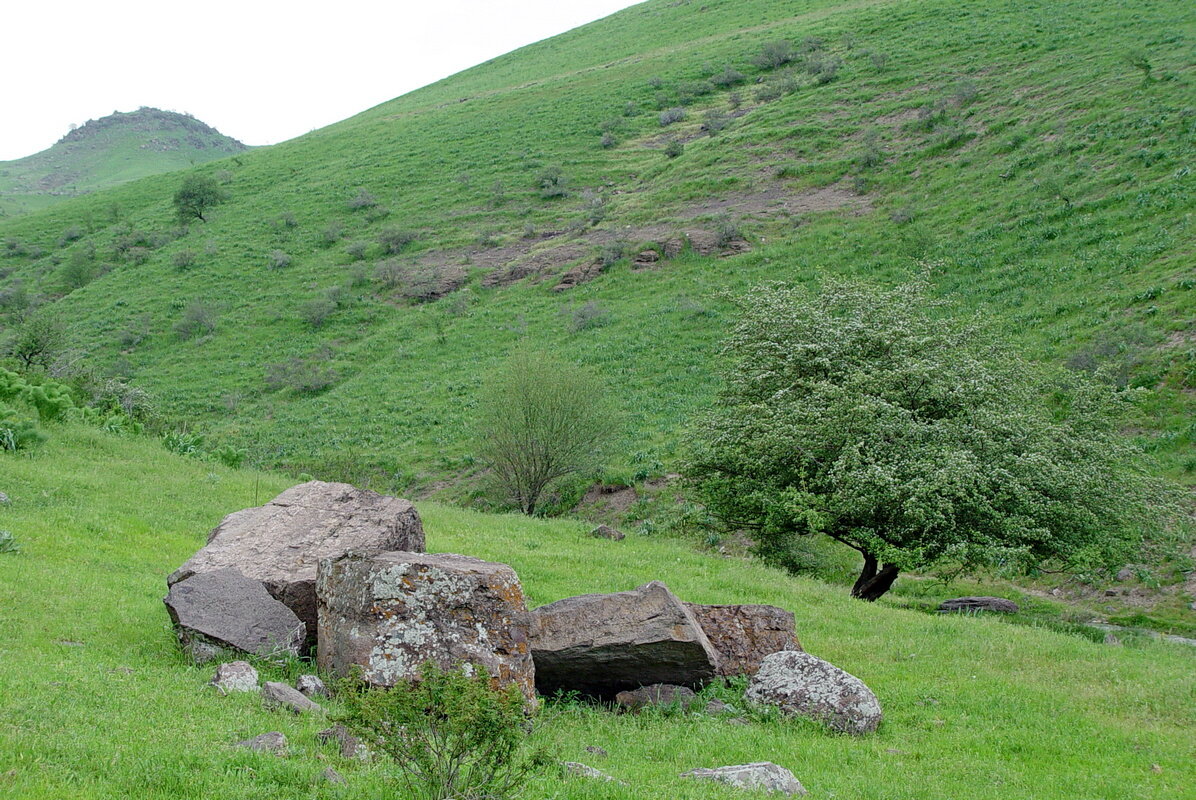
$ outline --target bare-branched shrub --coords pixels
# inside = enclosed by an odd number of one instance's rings
[[[550,199],[568,196],[569,179],[559,166],[549,166],[540,172],[537,177],[536,182],[541,198]]]
[[[597,302],[592,300],[581,305],[562,311],[567,320],[567,325],[570,332],[577,333],[608,324],[611,318],[610,311]]]
[[[659,116],[659,122],[662,127],[667,126],[682,121],[686,118],[686,112],[684,108],[680,107],[672,107],[661,112]]]
[[[279,249],[275,249],[270,252],[267,257],[267,265],[270,269],[277,270],[288,268],[292,263],[292,257],[287,253]]]
[[[323,391],[334,385],[340,376],[331,364],[333,354],[330,348],[325,346],[307,356],[298,356],[270,365],[267,369],[264,379],[266,387],[271,391],[290,390],[299,394],[315,394]]]
[[[702,126],[702,130],[709,135],[713,136],[726,129],[732,120],[722,109],[712,109],[704,114]]]
[[[348,201],[348,207],[352,210],[358,210],[374,208],[378,205],[377,199],[363,187],[358,189],[357,194]]]
[[[746,76],[742,73],[728,65],[720,72],[711,77],[710,81],[715,85],[724,88],[729,88],[742,83],[746,80]]]
[[[200,336],[211,334],[215,330],[217,317],[215,310],[210,305],[199,300],[193,300],[184,308],[182,316],[173,328],[180,338],[185,340]]]
[[[198,262],[198,255],[194,250],[184,249],[173,254],[172,259],[172,263],[177,270],[184,271],[193,268]]]
[[[324,227],[321,233],[321,237],[322,243],[326,246],[331,246],[340,240],[343,236],[344,226],[339,220],[330,223]]]
[[[724,247],[737,241],[743,240],[743,235],[740,227],[737,221],[728,214],[720,214],[715,221],[715,227],[716,243],[718,247]]]
[[[410,244],[419,238],[418,232],[393,227],[383,230],[379,235],[378,240],[384,254],[398,254]]]
[[[873,51],[869,53],[869,58],[874,69],[879,72],[886,70],[890,60],[889,54],[877,51]]]
[[[606,200],[599,193],[592,189],[587,188],[582,191],[582,206],[586,221],[592,226],[600,223],[604,220],[606,213]]]
[[[300,307],[300,316],[304,323],[313,330],[321,328],[332,314],[337,310],[337,303],[332,298],[325,296],[309,300]]]
[[[600,142],[602,149],[609,149],[615,147],[617,143],[617,139],[613,133],[609,131],[603,133]]]
[[[796,56],[792,42],[785,40],[776,40],[763,44],[760,52],[753,60],[753,64],[763,70],[775,69],[793,61]]]
[[[346,246],[346,254],[354,261],[360,261],[364,259],[368,247],[368,243],[363,241],[355,241]]]

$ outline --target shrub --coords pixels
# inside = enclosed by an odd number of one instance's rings
[[[59,272],[64,286],[68,292],[83,287],[92,281],[96,275],[96,267],[93,261],[92,256],[94,249],[81,248],[73,251]]]
[[[66,346],[66,330],[61,320],[51,309],[34,311],[25,315],[17,327],[15,334],[8,346],[8,354],[18,360],[27,370],[34,367],[47,368]]]
[[[369,192],[364,187],[360,187],[355,195],[348,200],[347,204],[349,209],[354,211],[375,208],[378,204],[377,199]]]
[[[736,220],[727,214],[723,214],[716,217],[715,224],[716,245],[719,247],[725,247],[732,243],[743,239],[742,232]]]
[[[504,183],[500,180],[496,180],[492,186],[490,192],[490,198],[489,203],[492,208],[497,208],[505,203],[506,199],[506,188]]]
[[[794,49],[792,43],[787,40],[776,40],[762,44],[761,52],[751,61],[754,65],[763,70],[775,69],[793,61],[795,57]]]
[[[355,241],[346,246],[346,254],[354,261],[360,261],[364,259],[368,247],[368,243],[363,241]]]
[[[542,199],[551,199],[568,196],[569,179],[559,166],[549,166],[539,173],[535,181]]]
[[[172,262],[175,268],[181,271],[188,270],[195,266],[198,260],[198,256],[196,252],[189,249],[176,252],[172,257]]]
[[[662,127],[685,120],[686,116],[686,112],[684,108],[680,107],[672,107],[661,112],[659,116],[659,122]]]
[[[216,314],[213,308],[204,302],[197,300],[193,300],[184,308],[182,316],[174,327],[174,331],[181,339],[185,340],[212,333],[216,326]]]
[[[730,123],[731,119],[725,112],[719,109],[713,109],[705,113],[703,118],[702,129],[709,135],[713,136],[727,128]]]
[[[744,82],[747,77],[742,73],[728,65],[719,73],[713,76],[710,80],[715,85],[724,88],[729,88]]]
[[[607,149],[613,148],[617,143],[617,138],[610,132],[608,131],[603,133],[600,142],[602,148]]]
[[[284,269],[290,266],[292,262],[292,257],[287,253],[279,249],[275,249],[270,252],[267,257],[267,267],[274,270]]]
[[[417,232],[396,228],[387,228],[379,234],[378,239],[384,253],[389,254],[398,254],[410,244],[419,238]]]
[[[293,212],[288,211],[283,213],[276,219],[276,224],[282,228],[293,229],[298,227],[298,222]]]
[[[711,94],[715,89],[714,85],[707,81],[690,81],[679,84],[678,91],[678,97],[680,105],[691,105],[697,98]]]
[[[807,69],[814,78],[816,84],[821,85],[827,84],[835,80],[842,63],[837,59],[816,59],[809,62]]]
[[[285,361],[276,363],[267,368],[264,381],[268,389],[275,391],[289,389],[299,394],[316,394],[325,390],[331,386],[339,379],[339,374],[331,367],[332,352],[329,348],[323,347],[309,355],[293,357]]]
[[[16,410],[0,404],[0,451],[15,452],[28,449],[44,442],[46,438],[45,434],[40,431],[32,420],[18,418]]]
[[[340,221],[333,221],[323,228],[321,235],[321,240],[325,246],[330,246],[340,240],[343,234],[344,226]]]
[[[547,747],[534,745],[528,734],[534,731],[534,712],[528,709],[517,687],[495,688],[485,667],[463,665],[444,668],[428,663],[421,666],[418,680],[400,681],[389,690],[359,686],[343,693],[346,711],[337,719],[370,748],[390,758],[398,769],[391,773],[403,784],[404,796],[426,800],[501,800],[517,792],[530,778],[551,764]]]
[[[337,309],[337,303],[329,297],[322,297],[309,300],[300,307],[300,316],[304,323],[314,330],[323,326],[327,320]]]
[[[568,328],[571,333],[576,333],[602,326],[610,322],[610,312],[595,301],[591,300],[582,305],[565,311],[568,321]]]
[[[393,289],[401,285],[406,274],[405,266],[397,259],[388,259],[378,263],[375,268],[374,274],[374,278],[386,288]]]
[[[675,158],[681,155],[684,151],[684,144],[679,140],[675,139],[671,139],[666,146],[663,153],[669,158]]]
[[[623,112],[624,117],[631,117],[637,115],[639,110],[638,106],[635,102],[629,101],[624,105]]]
[[[203,453],[202,447],[204,439],[201,434],[182,431],[168,431],[162,435],[163,446],[168,450],[179,455],[191,457],[200,457]]]
[[[604,269],[610,267],[624,257],[627,253],[629,249],[628,243],[624,240],[614,240],[606,243],[601,247],[599,255],[599,261]]]
[[[881,165],[884,160],[884,154],[880,146],[879,135],[876,130],[868,130],[863,137],[863,146],[855,160],[857,167],[864,169],[870,169]]]
[[[879,72],[883,71],[887,68],[890,58],[888,54],[876,51],[869,52],[869,58],[875,70]]]
[[[142,265],[146,263],[151,256],[151,252],[148,247],[135,246],[129,248],[125,253],[125,257],[128,262],[135,265]]]
[[[225,466],[234,469],[239,469],[243,464],[248,454],[246,449],[241,448],[237,448],[231,445],[225,445],[212,451],[211,455],[219,462]]]
[[[975,101],[979,94],[979,89],[976,83],[970,80],[962,80],[956,87],[953,93],[953,99],[956,105],[960,107],[966,106]]]
[[[62,247],[71,242],[77,241],[83,237],[84,233],[83,228],[77,225],[72,225],[63,231],[58,241],[58,246]]]
[[[743,101],[742,96],[739,92],[731,92],[727,97],[728,106],[732,109],[737,109],[741,106]]]
[[[0,554],[13,554],[20,551],[20,545],[10,531],[4,530],[0,530]],[[2,446],[0,441],[0,449],[7,449]]]
[[[606,212],[606,201],[599,193],[592,189],[587,188],[582,191],[582,203],[586,221],[591,225],[596,225],[604,220]]]

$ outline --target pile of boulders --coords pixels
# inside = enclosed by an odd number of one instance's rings
[[[167,607],[183,648],[199,663],[246,653],[263,658],[305,656],[314,648],[319,667],[331,675],[355,674],[370,684],[384,687],[415,678],[426,661],[448,668],[463,663],[484,666],[497,686],[516,685],[532,705],[538,693],[572,692],[607,701],[633,713],[651,705],[694,706],[697,689],[718,676],[753,675],[746,699],[821,720],[837,730],[861,734],[875,729],[882,715],[875,697],[860,680],[801,650],[793,613],[768,605],[702,605],[683,602],[658,580],[629,591],[571,597],[528,611],[520,582],[512,567],[459,554],[425,554],[421,520],[410,502],[341,484],[313,481],[288,489],[266,505],[230,514],[210,535],[205,546],[168,578]],[[296,687],[272,683],[261,686],[248,662],[222,663],[213,682],[222,692],[258,690],[268,703],[300,712],[320,709],[314,699],[327,693],[316,676],[305,676]],[[706,709],[712,714],[727,706],[715,700]]]

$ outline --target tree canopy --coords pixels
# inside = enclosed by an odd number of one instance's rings
[[[195,218],[206,222],[204,214],[209,208],[227,200],[227,194],[213,177],[203,175],[192,174],[185,177],[181,186],[174,196],[173,201],[180,221],[186,223]]]
[[[785,563],[799,536],[825,535],[860,552],[864,565],[851,593],[872,601],[886,592],[902,571],[948,564],[965,570],[990,564],[1030,570],[1050,560],[1072,570],[1125,562],[1149,531],[1167,522],[1170,492],[1149,474],[1136,451],[1118,431],[1117,420],[1132,394],[1063,374],[1045,377],[1003,346],[975,320],[957,319],[918,282],[887,291],[842,281],[816,293],[779,284],[760,286],[741,299],[742,317],[723,345],[725,382],[713,408],[694,425],[686,471],[709,509],[728,526],[749,530],[762,554]]]

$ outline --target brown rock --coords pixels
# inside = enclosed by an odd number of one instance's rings
[[[795,618],[793,613],[771,605],[705,605],[686,603],[719,655],[718,674],[723,676],[754,675],[765,657],[773,653],[787,650],[802,651],[795,633]]]
[[[272,597],[261,581],[246,577],[233,567],[193,575],[172,585],[164,602],[183,647],[197,663],[203,663],[226,652],[237,651],[267,657],[278,655],[298,655],[305,636],[305,626],[289,608]]]
[[[354,554],[321,561],[318,580],[319,618],[318,663],[323,670],[344,674],[359,666],[363,680],[383,687],[416,677],[423,662],[432,661],[446,669],[462,662],[484,666],[498,685],[516,684],[531,703],[535,701],[535,672],[528,641],[529,619],[519,579],[511,567],[462,555],[392,552],[369,556]]]
[[[167,579],[171,586],[194,575],[233,567],[249,578],[260,580],[271,595],[292,610],[307,627],[306,646],[314,646],[317,623],[315,588],[316,570],[319,559],[338,556],[348,551],[371,553],[393,550],[420,551],[424,546],[424,535],[418,514],[409,501],[354,488],[348,484],[313,481],[287,489],[266,505],[231,513],[210,534],[206,545]]]
[[[597,538],[603,538],[617,541],[625,539],[625,534],[621,531],[609,526],[602,524],[594,528],[591,532],[591,536]]]
[[[635,712],[650,706],[678,706],[684,710],[697,703],[697,696],[690,688],[669,684],[654,684],[637,689],[619,692],[616,696],[615,701],[617,705],[626,710]]]
[[[659,682],[698,687],[716,675],[717,654],[690,611],[658,580],[633,590],[609,594],[591,594],[567,598],[533,610],[531,631],[532,653],[535,660],[537,689],[546,694],[568,689],[600,697],[613,697],[617,692]]]

